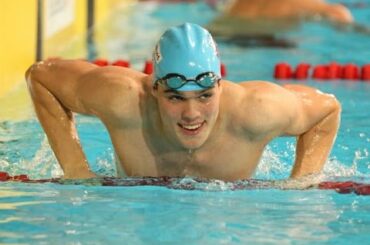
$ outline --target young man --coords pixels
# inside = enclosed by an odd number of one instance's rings
[[[278,1],[272,0],[234,0],[227,11],[227,14],[238,17],[248,19],[263,18],[279,20],[280,19],[288,19],[292,21],[318,20],[327,21],[333,23],[349,24],[353,22],[353,17],[349,9],[343,5],[339,4],[327,3],[327,1],[321,0],[282,0]]]
[[[329,154],[338,130],[340,115],[340,105],[334,96],[322,93],[315,89],[298,85],[287,85],[282,87],[272,83],[260,81],[243,82],[238,84],[220,79],[220,61],[216,46],[209,32],[196,24],[186,24],[168,29],[162,36],[156,46],[153,54],[154,74],[149,76],[135,70],[118,67],[99,67],[84,61],[52,60],[37,63],[30,67],[26,73],[27,81],[37,115],[48,137],[51,146],[64,172],[64,178],[87,178],[95,176],[90,170],[78,138],[72,112],[93,115],[100,118],[109,132],[117,157],[117,168],[119,176],[190,176],[225,180],[230,181],[249,178],[253,175],[265,146],[275,137],[283,135],[298,136],[295,164],[292,171],[292,178],[320,172]]]

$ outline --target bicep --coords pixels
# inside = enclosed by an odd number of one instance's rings
[[[300,135],[306,132],[312,128],[332,113],[336,111],[340,110],[340,105],[334,95],[324,93],[314,88],[309,87],[300,85],[285,85],[285,88],[291,92],[293,97],[293,101],[292,101],[294,108],[291,115],[291,121],[287,128],[285,129],[284,134],[289,135]]]
[[[62,60],[52,60],[48,61],[44,61],[34,64],[27,72],[27,79],[32,92],[32,84],[35,83],[39,84],[45,88],[50,93],[66,108],[74,112],[85,113],[85,111],[80,102],[79,89],[83,82],[83,77],[95,69],[97,69],[96,66],[84,61]]]
[[[136,80],[132,78],[130,73],[128,73],[121,68],[107,67],[96,70],[92,70],[80,78],[76,90],[76,97],[78,101],[78,105],[81,113],[94,115],[105,121],[120,121],[124,120],[131,115],[134,109],[133,105],[138,104],[137,88],[137,84]]]
[[[267,83],[259,83],[253,88],[257,88],[255,92],[245,98],[243,109],[243,119],[246,131],[251,134],[263,137],[272,138],[282,135],[293,136],[298,136],[308,131],[335,110],[341,107],[334,96],[323,93],[313,88],[300,85],[286,85],[282,87],[275,84]]]
[[[71,111],[78,113],[102,117],[106,114],[116,113],[115,108],[123,108],[122,103],[127,96],[123,96],[129,92],[131,83],[126,76],[125,82],[122,81],[124,74],[113,67],[106,67],[100,68],[85,61],[73,60],[59,60],[55,61],[46,61],[42,63],[35,64],[36,68],[26,73],[31,74],[31,81],[42,85],[45,88],[66,108]]]

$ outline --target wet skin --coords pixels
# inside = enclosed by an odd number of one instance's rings
[[[130,176],[190,176],[226,180],[235,180],[249,178],[253,175],[265,146],[275,137],[288,135],[297,137],[297,153],[291,176],[295,178],[320,172],[331,150],[339,125],[340,105],[334,96],[323,93],[313,88],[300,85],[286,85],[282,86],[262,81],[250,81],[237,84],[223,79],[213,88],[199,91],[181,92],[170,90],[163,86],[153,87],[152,77],[131,69],[115,67],[98,67],[87,62],[75,60],[51,60],[34,64],[26,73],[27,81],[38,118],[48,137],[51,146],[63,170],[66,178],[87,178],[95,176],[90,170],[78,137],[72,113],[78,113],[96,116],[104,123],[110,135],[117,157],[117,168],[119,176],[124,172]]]

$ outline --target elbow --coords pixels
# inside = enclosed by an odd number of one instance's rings
[[[26,71],[25,74],[25,78],[28,83],[31,79],[31,76],[35,69],[35,67],[36,63],[32,64]]]
[[[344,6],[340,4],[333,4],[332,7],[332,13],[333,13],[335,17],[334,18],[337,22],[345,24],[350,24],[354,22],[354,20],[353,15],[352,15],[350,10]]]
[[[26,70],[25,74],[25,78],[28,84],[35,80],[35,77],[39,71],[40,66],[44,63],[42,62],[37,62],[33,64]]]
[[[25,73],[25,78],[28,85],[29,86],[32,84],[36,82],[42,82],[39,80],[45,80],[40,78],[42,78],[47,76],[47,72],[50,66],[50,63],[42,61],[40,61],[35,63],[28,68]]]
[[[342,109],[341,103],[336,99],[335,100],[334,112],[336,116],[337,126],[337,131],[338,131],[341,119],[341,115]]]
[[[333,96],[332,105],[332,113],[336,114],[336,115],[340,116],[342,109],[342,108],[341,104],[337,98]]]
[[[342,109],[340,101],[338,100],[334,94],[324,94],[324,96],[322,102],[322,103],[326,109],[325,111],[329,112],[328,113],[328,114],[339,113],[340,115]]]
[[[325,17],[330,21],[334,23],[345,24],[350,24],[354,22],[354,19],[349,9],[344,6],[340,4],[330,4],[325,8],[324,17]]]
[[[331,135],[332,134],[336,134],[339,128],[341,117],[341,112],[342,108],[340,103],[333,95],[330,101],[330,108],[329,112],[318,125],[320,130],[322,134],[327,134]]]
[[[25,75],[25,79],[28,80],[29,78],[29,74],[30,76],[31,70],[33,65],[32,65],[26,70]]]
[[[34,99],[35,95],[38,93],[39,89],[39,85],[43,85],[42,84],[45,79],[43,78],[45,75],[45,68],[46,70],[45,63],[42,61],[35,63],[28,68],[25,73],[25,77],[28,90],[32,98]]]
[[[29,92],[31,92],[33,87],[33,83],[35,82],[35,77],[34,79],[36,71],[35,67],[37,63],[35,63],[32,65],[26,70],[25,75],[25,79]],[[31,94],[32,96],[32,93]]]

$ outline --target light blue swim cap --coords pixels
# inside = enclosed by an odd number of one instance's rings
[[[155,48],[153,54],[154,75],[153,82],[165,76],[170,73],[175,73],[183,75],[188,79],[195,79],[199,74],[207,72],[212,72],[221,77],[220,65],[221,65],[217,47],[211,35],[207,30],[196,24],[186,23],[179,26],[173,27],[169,29],[162,35]],[[177,90],[182,91],[188,91],[200,90],[205,89],[193,82],[189,82]]]

